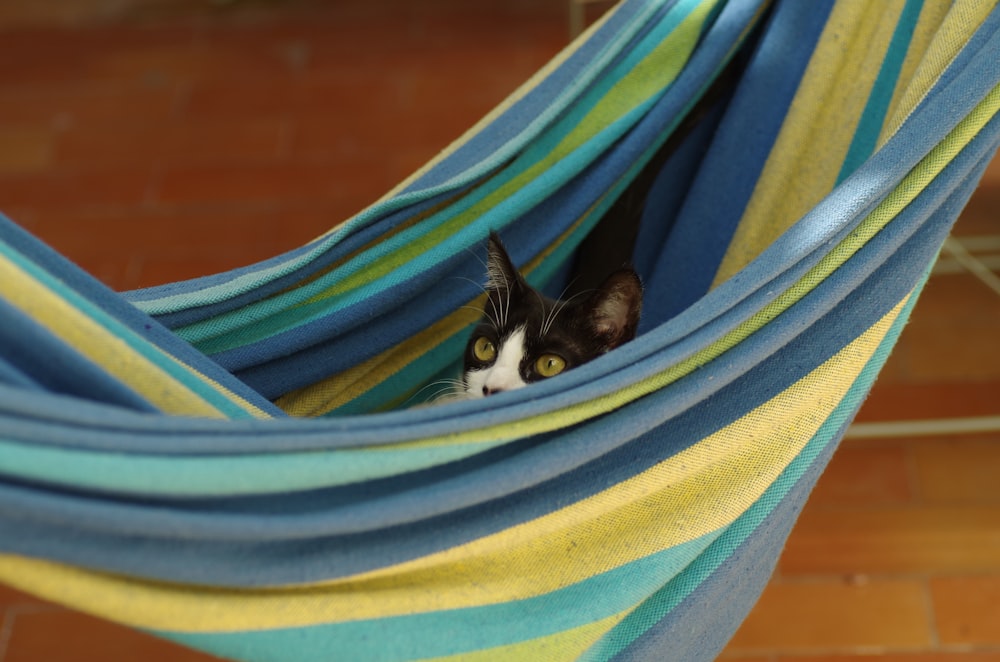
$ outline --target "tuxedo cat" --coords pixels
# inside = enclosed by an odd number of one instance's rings
[[[597,289],[563,300],[549,298],[531,287],[517,270],[495,232],[488,239],[486,301],[481,321],[474,330],[466,348],[460,398],[478,398],[523,387],[530,383],[549,378],[587,362],[634,338],[638,326],[641,308],[642,286],[638,276],[632,268],[623,268],[611,273]]]

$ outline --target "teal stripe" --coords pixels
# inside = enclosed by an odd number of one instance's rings
[[[425,238],[428,233],[459,217],[544,160],[608,95],[616,84],[680,25],[701,3],[697,0],[684,0],[669,12],[664,20],[621,62],[574,106],[572,112],[553,125],[509,166],[458,201],[415,226],[392,236],[323,277],[287,293],[178,330],[179,335],[210,355],[260,341],[377,296],[398,283],[419,273],[428,265],[461,251],[471,249],[488,228],[502,228],[542,201],[580,172],[630,129],[675,79],[666,80],[652,97],[636,100],[628,96],[628,90],[619,91],[622,104],[613,104],[618,116],[597,124],[601,129],[576,149],[470,223],[480,231],[460,231],[444,242],[421,251],[419,260],[407,262],[384,277],[342,294],[313,304],[301,303],[369,269],[380,260],[390,258],[392,254]]]
[[[460,377],[462,367],[461,362],[470,327],[466,327],[430,348],[420,357],[378,384],[374,385],[361,395],[330,412],[326,416],[346,416],[379,412],[389,408],[403,409],[428,402],[443,388],[443,384],[436,385],[434,380],[455,379]]]
[[[294,453],[224,456],[141,456],[58,448],[0,440],[0,473],[65,486],[144,494],[180,496],[226,496],[278,493],[344,485],[406,473],[462,459],[505,443],[498,441],[455,443],[415,448],[351,449]]]
[[[858,168],[875,150],[911,40],[923,6],[923,0],[907,0],[898,22],[851,143],[837,179],[837,185]]]
[[[556,634],[635,608],[633,612],[590,650],[584,660],[607,660],[616,655],[684,600],[741,546],[796,484],[850,418],[870,388],[906,322],[917,297],[913,295],[848,392],[807,445],[757,501],[730,526],[542,596],[488,606],[267,631],[228,633],[184,633],[158,632],[154,633],[202,650],[246,660],[264,660],[290,656],[303,662],[326,661],[333,655],[339,659],[392,661],[451,655],[497,647]]]
[[[376,619],[256,632],[220,633],[191,633],[153,632],[183,644],[223,656],[247,660],[293,659],[299,662],[327,662],[332,659],[357,661],[374,660],[389,662],[459,654],[501,646],[555,634],[612,616],[644,600],[649,595],[649,587],[661,586],[697,558],[719,534],[713,533],[550,593],[531,598],[492,605]]]
[[[0,252],[37,282],[86,317],[105,329],[109,335],[125,343],[128,347],[214,407],[226,417],[232,419],[255,418],[252,414],[230,400],[212,384],[200,378],[200,373],[190,371],[150,342],[79,294],[64,283],[6,244],[0,243]]]
[[[682,0],[665,15],[663,19],[626,54],[587,94],[574,104],[568,113],[538,140],[528,147],[524,155],[531,164],[543,160],[564,140],[592,115],[599,104],[612,97],[615,88],[631,75],[663,42],[674,34],[680,25],[705,3],[700,0]],[[614,95],[621,103],[609,104],[609,110],[617,114],[612,117],[606,117],[595,125],[607,127],[631,114],[637,119],[643,113],[636,115],[635,111],[643,111],[668,89],[680,72],[681,66],[670,79],[664,80],[658,90],[651,97],[636,100],[630,90],[619,90]],[[625,132],[618,131],[611,134],[612,139],[603,144],[610,144]],[[595,135],[600,136],[605,130],[601,130]],[[685,58],[691,53],[684,53]]]
[[[470,327],[466,327],[456,334],[449,337],[387,380],[373,387],[365,393],[328,414],[332,416],[370,413],[383,410],[385,403],[395,403],[419,387],[433,379],[457,378],[460,374],[461,358]],[[650,146],[646,152],[594,207],[585,216],[569,238],[558,245],[552,252],[527,278],[532,287],[543,288],[549,284],[584,239],[668,137],[668,132],[656,143]],[[404,406],[409,406],[426,398],[415,397],[413,401],[403,402]],[[673,131],[680,119],[669,128]],[[434,393],[434,389],[428,389],[429,395]],[[450,370],[446,375],[441,373],[445,370]]]
[[[441,226],[502,186],[505,178],[514,178],[520,173],[512,171],[487,183],[476,193],[414,227],[386,239],[376,247],[356,257],[333,272],[297,289],[176,330],[177,334],[208,355],[230,350],[254,343],[376,298],[388,289],[420,273],[456,253],[477,248],[487,230],[505,227],[581,172],[591,162],[617,140],[645,113],[652,101],[648,101],[612,123],[568,156],[548,168],[536,178],[441,243],[422,249],[418,260],[406,262],[383,277],[341,294],[311,303],[303,303],[357,273],[362,273],[390,253],[412,243],[421,242],[424,234]]]
[[[640,637],[686,599],[724,563],[755,531],[787,495],[850,419],[869,391],[888,357],[906,323],[929,274],[929,270],[847,394],[800,453],[748,510],[744,513],[687,568],[672,579],[615,627],[582,658],[580,662],[597,662],[611,659]]]
[[[450,191],[457,190],[485,176],[511,159],[536,137],[553,119],[563,113],[621,51],[631,43],[637,33],[647,25],[649,18],[672,0],[661,0],[647,3],[619,28],[617,33],[609,37],[606,45],[567,87],[554,98],[542,114],[524,123],[523,129],[488,156],[477,160],[447,182],[431,187],[408,191],[363,211],[345,223],[335,235],[316,243],[314,250],[275,266],[238,277],[222,283],[193,290],[134,302],[137,307],[151,315],[165,314],[218,302],[253,289],[264,283],[302,268],[344,236],[348,236],[390,213]]]

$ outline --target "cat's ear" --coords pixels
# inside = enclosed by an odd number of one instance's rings
[[[589,301],[589,323],[594,336],[601,344],[604,351],[609,351],[633,339],[637,332],[642,306],[642,284],[636,272],[629,268],[616,271],[609,276]]]
[[[486,287],[488,291],[504,291],[515,292],[521,289],[524,281],[513,263],[496,232],[491,231],[488,242],[487,261],[487,283]]]

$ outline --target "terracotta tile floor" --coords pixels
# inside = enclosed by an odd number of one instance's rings
[[[273,255],[311,238],[371,202],[462,132],[566,44],[568,29],[567,0],[241,0],[227,3],[208,0],[1,0],[0,5],[0,208],[115,288],[131,288],[218,271]],[[1000,662],[1000,433],[847,439],[794,530],[774,579],[723,657],[744,662]],[[1000,415],[1000,297],[968,273],[945,268],[932,278],[908,328],[859,420],[866,422]],[[0,587],[0,662],[203,660],[207,657]],[[997,161],[955,232],[984,256],[1000,254],[1000,165]]]

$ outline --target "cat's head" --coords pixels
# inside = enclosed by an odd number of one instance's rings
[[[621,269],[611,274],[597,290],[565,300],[551,299],[529,286],[513,264],[497,235],[492,232],[488,242],[486,301],[483,318],[474,330],[466,349],[463,375],[467,396],[475,398],[515,389],[554,376],[591,360],[634,338],[638,326],[641,308],[642,288],[638,275],[630,268]]]

